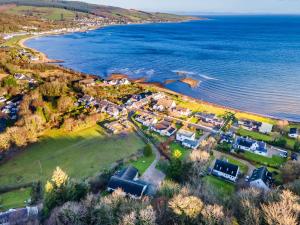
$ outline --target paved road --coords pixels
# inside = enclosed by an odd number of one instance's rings
[[[215,157],[215,161],[214,159],[211,165],[212,168],[215,163],[216,159],[219,159],[223,157],[227,157],[227,156],[232,158],[242,163],[243,164],[245,164],[248,168],[247,174],[245,175],[250,176],[251,176],[252,172],[256,167],[249,162],[245,160],[243,160],[234,156],[224,153],[214,150],[213,151]]]

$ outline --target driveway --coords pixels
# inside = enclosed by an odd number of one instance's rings
[[[155,155],[155,159],[143,174],[140,178],[142,180],[148,183],[152,184],[150,189],[152,189],[151,192],[155,192],[159,187],[162,182],[165,178],[166,175],[162,172],[160,170],[156,169],[156,167],[161,157],[161,155],[159,151],[155,145],[148,139],[140,129],[133,121],[132,122],[129,114],[129,121],[131,121],[138,135],[142,137],[145,141],[146,139],[149,145],[150,144],[151,147],[153,152]]]

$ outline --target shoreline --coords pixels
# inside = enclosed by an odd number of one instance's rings
[[[154,86],[160,90],[171,94],[180,96],[185,99],[189,100],[202,104],[222,109],[228,111],[233,111],[236,113],[243,113],[263,118],[277,121],[284,120],[288,121],[290,123],[299,124],[300,122],[300,121],[293,120],[269,115],[242,110],[235,108],[214,103],[206,101],[196,98],[177,92],[165,87],[163,83],[155,82],[137,82],[133,79],[132,81],[141,85],[150,86]],[[18,45],[23,48],[29,49],[34,52],[38,54],[40,58],[42,59],[34,63],[53,63],[60,67],[64,69],[68,69],[74,70],[71,68],[69,68],[55,63],[63,62],[65,61],[59,60],[51,59],[44,53],[30,47],[26,46],[25,42],[29,40],[34,38],[47,36],[58,35],[63,35],[68,33],[87,32],[91,30],[95,30],[100,29],[105,27],[107,26],[100,26],[102,27],[98,27],[81,31],[74,32],[50,33],[42,35],[35,35],[28,37],[22,38],[22,39],[18,41]],[[88,76],[86,77],[92,76],[96,76],[100,78],[104,78],[98,75],[94,75],[88,74],[78,71],[76,71]],[[117,26],[115,25],[107,25],[110,26]],[[178,21],[181,22],[187,22],[185,21]],[[166,22],[169,23],[171,22]]]

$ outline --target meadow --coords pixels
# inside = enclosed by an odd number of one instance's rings
[[[38,143],[33,144],[25,149],[19,154],[0,166],[0,185],[4,185],[17,184],[40,180],[43,182],[51,177],[53,170],[58,166],[65,170],[70,177],[79,179],[91,176],[110,166],[114,162],[123,158],[144,148],[145,144],[135,133],[130,133],[125,136],[107,136],[104,130],[100,127],[96,125],[85,129],[70,133],[60,130],[53,130],[49,131],[42,137]]]

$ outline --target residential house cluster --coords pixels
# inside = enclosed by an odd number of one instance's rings
[[[219,118],[216,114],[201,112],[199,112],[195,114],[195,117],[202,121],[202,122],[211,124],[215,126],[222,126],[224,122],[223,119]]]
[[[263,122],[259,122],[251,120],[240,120],[239,119],[238,124],[241,128],[251,131],[254,131],[266,134],[268,134],[272,132],[273,126],[274,125]]]
[[[244,151],[248,151],[257,154],[261,155],[266,156],[268,152],[267,145],[265,142],[261,141],[257,141],[247,137],[237,137],[233,146],[235,148],[233,149],[238,149]]]
[[[113,79],[105,80],[103,83],[104,85],[109,86],[124,85],[128,85],[132,83],[126,78],[122,78],[120,79]]]
[[[135,120],[143,125],[143,126],[150,127],[154,125],[158,122],[158,119],[154,116],[146,114],[138,114],[135,118]]]
[[[114,134],[118,134],[126,131],[130,129],[131,127],[129,121],[126,119],[121,119],[123,120],[119,120],[111,122],[104,124],[104,127],[110,131],[110,132]]]
[[[177,128],[173,125],[172,121],[170,121],[163,119],[165,120],[160,121],[152,126],[151,127],[150,129],[160,134],[160,135],[169,137],[176,133]]]
[[[153,101],[156,101],[165,97],[165,94],[160,92],[156,93],[150,92],[152,91],[147,91],[149,92],[146,92],[138,94],[131,96],[131,98],[126,102],[126,106],[129,108],[132,108],[139,109],[149,104]]]
[[[134,167],[130,166],[118,172],[110,178],[107,189],[110,193],[118,189],[121,189],[127,196],[138,199],[142,198],[142,196],[146,194],[147,189],[149,186],[149,184],[143,181],[138,178],[138,170]]]
[[[37,81],[35,79],[28,76],[24,74],[20,73],[16,73],[14,76],[15,79],[20,81],[27,82],[31,85],[33,85],[37,83]]]
[[[186,130],[188,129],[181,128],[176,134],[176,140],[181,142],[181,144],[185,147],[193,149],[197,149],[198,148],[200,144],[200,140],[198,139],[196,139],[196,133],[192,131]]]
[[[2,106],[1,111],[1,112],[7,116],[7,118],[8,118],[12,120],[16,120],[17,118],[17,114],[19,110],[19,106],[21,102],[20,100],[12,101],[4,101],[5,98],[2,97],[2,103],[4,103],[4,106]]]
[[[153,106],[153,109],[161,112],[164,111],[170,111],[176,108],[176,102],[173,100],[169,98],[165,97],[166,98],[161,98],[157,100]]]
[[[117,118],[121,116],[123,116],[127,114],[127,112],[126,108],[118,105],[106,100],[99,100],[101,101],[97,101],[95,105],[97,109],[98,112],[104,112],[108,114],[113,117]]]
[[[174,108],[172,108],[170,113],[172,113],[170,114],[176,117],[187,117],[191,115],[192,113],[192,111],[190,109],[177,106]]]
[[[84,95],[83,97],[79,98],[76,104],[78,106],[80,105],[85,107],[86,108],[92,107],[96,105],[97,104],[97,100],[93,97],[88,95]]]
[[[26,50],[27,49],[20,49],[18,52],[19,56],[23,56],[27,57],[30,61],[38,61],[39,59],[39,57],[34,55]]]

